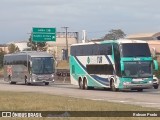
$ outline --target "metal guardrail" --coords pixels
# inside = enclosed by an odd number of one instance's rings
[[[57,69],[55,73],[56,73],[56,76],[58,76],[61,77],[59,76],[64,77],[70,77],[70,73],[69,69]]]
[[[55,74],[55,81],[57,81],[65,83],[68,82],[66,83],[70,82],[70,73],[69,69],[56,69]]]

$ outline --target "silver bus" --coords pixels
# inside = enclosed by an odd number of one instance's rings
[[[50,82],[54,82],[54,73],[55,69],[54,64],[54,59],[52,55],[45,52],[29,51],[25,51],[27,52],[22,52],[10,54],[6,54],[4,57],[3,61],[4,69],[4,80],[10,82],[10,84],[22,83],[26,84],[39,83],[44,83],[45,85],[49,85]]]

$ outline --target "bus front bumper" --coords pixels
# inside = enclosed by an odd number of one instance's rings
[[[124,90],[125,89],[138,89],[139,88],[144,89],[148,89],[153,87],[153,83],[151,83],[139,84],[127,83],[123,83]]]
[[[31,78],[30,82],[35,83],[41,83],[50,82],[54,82],[54,75],[52,74],[50,75],[36,75],[32,76],[32,80]]]
[[[50,82],[54,82],[54,78],[53,80],[46,80],[42,79],[44,80],[32,80],[33,83],[41,83]]]

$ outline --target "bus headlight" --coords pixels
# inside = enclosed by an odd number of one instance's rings
[[[53,79],[54,75],[54,74],[52,74],[51,76]]]
[[[54,82],[54,74],[51,75],[52,82]]]
[[[152,81],[147,82],[151,84],[154,82]]]

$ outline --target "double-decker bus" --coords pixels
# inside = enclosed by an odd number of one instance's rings
[[[119,40],[108,40],[100,42],[93,42],[78,44],[74,44],[71,46],[70,57],[70,73],[71,83],[75,85],[79,85],[79,88],[84,89],[88,89],[96,87],[109,88],[111,88],[112,91],[116,91],[126,89],[134,90],[143,91],[143,89],[147,89],[153,87],[153,72],[154,70],[158,70],[158,65],[157,61],[152,58],[148,44],[144,41],[136,40],[130,40],[123,39]]]
[[[16,84],[17,82],[22,83],[28,84],[37,83],[45,83],[45,85],[49,85],[49,82],[54,82],[54,73],[55,69],[54,64],[54,59],[52,55],[45,52],[30,51],[26,51],[24,52],[20,52],[11,54],[7,54],[5,55],[3,60],[4,68],[4,80],[9,82],[12,84]]]

